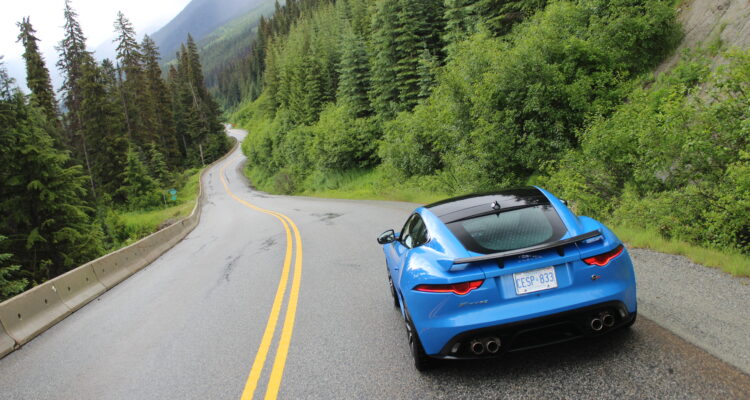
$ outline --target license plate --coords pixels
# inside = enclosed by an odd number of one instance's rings
[[[516,292],[516,294],[525,294],[550,289],[558,287],[554,267],[546,267],[542,268],[513,274]]]

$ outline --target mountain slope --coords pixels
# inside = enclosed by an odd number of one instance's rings
[[[223,106],[227,106],[227,96],[223,96],[218,93],[219,87],[222,83],[220,76],[247,57],[257,36],[261,16],[267,17],[274,12],[274,1],[265,1],[254,9],[232,20],[213,31],[202,40],[198,42],[199,51],[202,62],[206,86],[211,90],[215,97]]]
[[[750,46],[750,5],[747,1],[735,0],[688,0],[682,2],[678,9],[679,20],[682,24],[685,36],[674,54],[670,57],[655,70],[659,74],[669,70],[676,65],[680,58],[683,50],[700,47],[713,47],[717,50],[720,48],[725,49],[734,47],[746,49]],[[724,63],[721,56],[715,58],[714,63]]]
[[[152,35],[159,48],[162,55],[165,59],[171,59],[188,34],[192,35],[195,41],[199,41],[219,27],[236,17],[249,12],[264,4],[271,4],[270,0],[193,0],[173,19],[166,25]]]

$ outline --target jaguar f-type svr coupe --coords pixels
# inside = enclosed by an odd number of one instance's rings
[[[628,251],[614,233],[601,223],[589,217],[574,215],[564,202],[539,187],[527,187],[453,198],[418,208],[410,215],[400,232],[387,231],[377,238],[384,250],[393,302],[402,312],[416,369],[428,369],[435,359],[457,359],[495,357],[504,353],[605,334],[618,328],[633,325],[637,312],[635,275]]]

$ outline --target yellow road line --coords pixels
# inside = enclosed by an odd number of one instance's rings
[[[292,220],[284,214],[256,206],[238,197],[230,190],[225,177],[225,170],[230,161],[226,161],[220,170],[220,178],[226,192],[236,201],[254,210],[271,215],[278,219],[284,227],[286,233],[287,245],[281,277],[275,296],[264,333],[240,400],[252,400],[269,352],[281,310],[284,296],[286,291],[291,264],[293,244],[296,241],[294,276],[283,327],[266,393],[266,399],[275,399],[278,393],[291,339],[295,318],[301,279],[302,257],[302,245],[299,230]],[[293,243],[290,225],[294,232],[294,241]]]
[[[275,358],[274,365],[269,380],[266,392],[265,399],[270,400],[276,400],[281,382],[293,331],[298,299],[301,280],[302,256],[302,248],[300,234],[295,224],[287,217],[285,217],[291,225],[294,231],[296,242],[296,253],[294,275],[287,310],[283,327]]]

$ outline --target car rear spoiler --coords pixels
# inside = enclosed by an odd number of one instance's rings
[[[500,260],[520,255],[556,248],[602,235],[598,229],[584,234],[561,240],[554,242],[513,250],[495,253],[479,256],[454,259],[453,265],[492,260]]]

